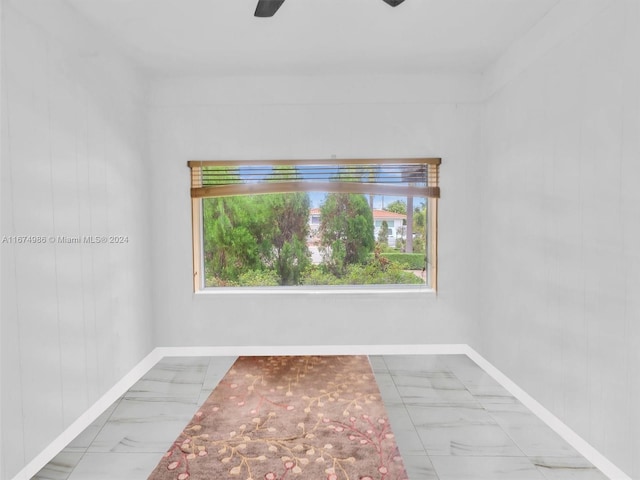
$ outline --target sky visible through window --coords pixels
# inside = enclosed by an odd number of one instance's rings
[[[384,210],[391,204],[398,201],[406,202],[406,196],[374,195],[373,198],[373,208],[375,209]],[[319,208],[324,202],[327,193],[323,192],[309,192],[309,196],[311,201],[311,208]],[[419,200],[424,202],[424,199]]]
[[[311,166],[296,166],[296,168],[285,168],[284,171],[294,175],[302,181],[314,181],[325,180],[342,175],[363,177],[367,177],[371,180],[375,179],[376,183],[383,184],[396,184],[407,185],[407,182],[402,182],[398,175],[398,171],[390,167],[383,167],[368,171],[359,171],[355,173],[351,173],[334,166],[330,167]],[[246,166],[237,168],[237,173],[239,178],[242,183],[260,183],[268,180],[274,173],[273,167],[255,166]],[[373,195],[373,208],[383,210],[390,204],[399,201],[406,201],[406,196]],[[318,208],[325,202],[326,192],[308,192],[312,208]]]

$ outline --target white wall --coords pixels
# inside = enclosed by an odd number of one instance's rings
[[[357,76],[169,79],[154,83],[150,99],[150,156],[154,165],[152,205],[153,225],[153,284],[155,315],[155,341],[157,346],[215,345],[291,345],[429,343],[464,343],[472,339],[477,311],[477,279],[479,226],[476,177],[478,162],[480,105],[473,103],[479,96],[478,76],[430,76],[410,77],[361,77]],[[276,294],[192,294],[191,231],[188,159],[213,159],[328,158],[334,155],[338,158],[363,157],[442,156],[441,176],[443,197],[440,203],[440,289],[438,297],[430,294],[368,294],[350,295]],[[403,304],[403,315],[397,315],[397,304]]]
[[[112,53],[61,1],[32,2],[3,1],[2,48],[2,235],[72,236],[79,235],[127,235],[130,243],[118,245],[20,244],[2,244],[1,400],[2,428],[1,436],[2,460],[1,479],[13,476],[151,350],[148,244],[148,191],[143,184],[146,155],[144,88],[125,62]]]
[[[640,221],[640,4],[636,0],[564,2],[526,37],[516,43],[487,75],[489,90],[483,122],[483,140],[487,170],[483,177],[482,204],[482,296],[481,341],[478,351],[633,478],[640,478]]]

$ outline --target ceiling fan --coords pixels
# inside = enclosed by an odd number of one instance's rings
[[[284,2],[286,0],[259,0],[255,11],[254,16],[259,17],[269,17],[273,16]],[[400,5],[405,0],[383,0],[384,2],[393,7]]]

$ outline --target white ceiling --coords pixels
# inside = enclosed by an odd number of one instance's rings
[[[273,18],[255,18],[253,14],[257,0],[65,0],[92,24],[103,31],[124,53],[152,74],[173,75],[219,74],[224,75],[263,74],[411,73],[432,72],[481,72],[500,56],[513,42],[524,34],[552,9],[561,0],[408,0],[394,9],[381,0],[287,0]]]

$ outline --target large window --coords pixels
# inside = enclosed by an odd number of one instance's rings
[[[440,158],[413,159],[236,161],[190,161],[193,234],[194,289],[232,287],[284,287],[398,285],[437,288],[437,203],[440,193],[438,183]]]

